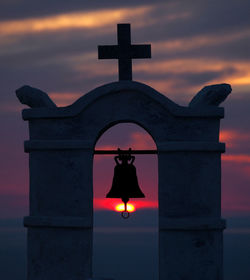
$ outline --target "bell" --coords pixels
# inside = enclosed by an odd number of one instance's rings
[[[135,157],[131,155],[131,148],[128,154],[123,154],[118,148],[119,156],[114,157],[116,164],[114,171],[114,175],[111,189],[106,196],[108,198],[121,198],[125,206],[125,211],[122,212],[122,218],[129,218],[129,213],[127,210],[127,203],[130,198],[144,198],[145,196],[141,190],[138,183],[135,166],[133,164]]]

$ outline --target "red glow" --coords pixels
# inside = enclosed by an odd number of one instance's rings
[[[113,199],[99,198],[95,198],[94,201],[94,206],[95,210],[112,210],[112,211],[116,209],[117,205],[119,205],[121,204],[121,200],[119,199]],[[144,201],[138,200],[132,200],[130,204],[134,206],[136,210],[137,209],[154,209],[158,208],[158,203],[157,201],[153,201],[145,200]]]

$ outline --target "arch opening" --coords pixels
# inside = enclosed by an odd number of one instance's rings
[[[94,160],[93,172],[94,206],[93,266],[93,273],[95,277],[109,277],[122,280],[135,278],[139,279],[147,273],[149,279],[158,279],[158,167],[156,155],[136,155],[134,165],[136,166],[139,185],[146,198],[132,198],[129,202],[135,210],[130,214],[130,218],[125,220],[120,215],[118,207],[122,203],[120,199],[115,199],[105,198],[107,193],[111,187],[115,163],[114,159],[114,155],[95,155]],[[155,142],[145,129],[133,123],[120,123],[111,127],[109,126],[98,139],[95,148],[104,150],[121,148],[122,149],[156,149]]]
[[[105,139],[110,131],[114,129],[114,127],[120,127],[120,130],[125,129],[129,132],[130,130],[132,134],[137,132],[137,133],[144,137],[143,142],[135,142],[134,137],[136,137],[132,135],[132,139],[130,140],[134,141],[131,143],[134,144],[136,149],[145,149],[147,148],[152,149],[156,149],[156,141],[154,137],[150,131],[144,126],[140,123],[135,121],[122,120],[119,121],[113,122],[109,124],[102,129],[100,131],[95,142],[95,146],[101,148],[107,142]],[[119,144],[124,147],[125,150],[126,148],[126,143],[128,146],[129,142],[117,142],[117,144]],[[104,140],[99,141],[102,136],[104,136],[105,134],[105,136]],[[116,132],[119,133],[119,130]],[[138,146],[141,145],[140,147]]]

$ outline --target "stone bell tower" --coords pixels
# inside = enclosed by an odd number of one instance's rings
[[[25,141],[25,152],[29,153],[30,185],[30,215],[24,218],[24,224],[28,230],[28,280],[82,280],[92,277],[93,200],[93,187],[92,168],[95,143],[102,133],[112,125],[122,122],[135,122],[151,134],[157,146],[159,183],[159,274],[160,280],[174,279],[179,280],[187,279],[198,280],[223,280],[223,231],[226,222],[221,218],[221,154],[225,149],[225,145],[219,142],[220,119],[224,117],[224,110],[219,105],[231,91],[230,85],[225,84],[206,86],[192,100],[187,107],[180,106],[149,86],[132,80],[132,58],[151,57],[150,45],[132,45],[130,38],[130,25],[121,23],[118,27],[118,46],[99,46],[99,58],[116,58],[119,62],[119,81],[101,86],[84,95],[71,105],[66,107],[57,107],[47,94],[37,89],[27,86],[20,88],[16,92],[20,102],[31,107],[22,111],[23,119],[29,122],[29,140]]]

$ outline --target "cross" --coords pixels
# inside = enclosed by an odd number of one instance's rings
[[[137,59],[142,58],[151,58],[151,45],[131,45],[131,39],[130,24],[117,24],[117,31],[118,45],[104,45],[98,46],[98,59],[118,59],[119,71],[119,80],[132,80],[132,60],[133,58]]]

